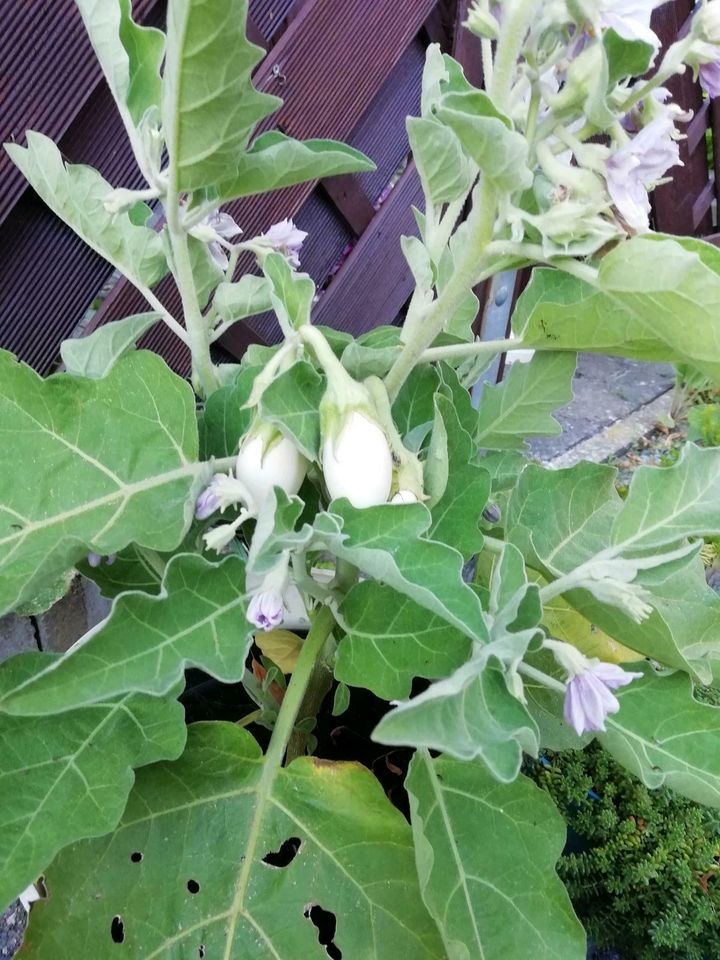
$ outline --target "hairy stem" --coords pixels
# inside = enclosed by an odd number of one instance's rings
[[[508,10],[503,19],[501,33],[498,41],[491,84],[485,84],[498,111],[505,111],[510,94],[513,78],[525,38],[534,18],[538,5],[538,0],[518,0],[515,4],[508,5]]]
[[[523,340],[511,339],[480,341],[429,348],[420,355],[420,361],[429,363],[471,357],[484,357],[491,359],[504,352],[523,348]]]
[[[186,233],[180,221],[177,193],[170,190],[166,209],[166,218],[173,256],[176,282],[181,296],[189,346],[192,358],[193,379],[206,398],[220,386],[210,354],[210,340],[207,323],[202,314],[193,276]]]
[[[560,681],[522,661],[517,670],[529,678],[534,680],[546,687],[564,695],[566,691],[565,685]]]
[[[265,757],[262,773],[257,787],[254,813],[247,837],[241,869],[238,876],[233,902],[230,911],[224,960],[232,958],[237,923],[244,910],[245,899],[252,871],[256,864],[256,855],[264,816],[267,811],[268,801],[278,774],[316,661],[334,625],[334,619],[329,607],[322,607],[315,618],[307,638],[302,647],[289,685],[285,693]]]

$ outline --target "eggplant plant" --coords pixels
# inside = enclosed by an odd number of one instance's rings
[[[408,119],[409,138],[426,200],[414,234],[401,242],[416,285],[403,322],[356,338],[311,323],[316,287],[300,266],[304,234],[288,219],[251,238],[222,207],[231,200],[317,178],[370,170],[372,161],[345,145],[254,131],[280,104],[250,83],[262,51],[245,38],[246,0],[169,0],[167,34],[133,22],[130,0],[76,0],[147,186],[137,191],[108,184],[94,168],[65,163],[56,145],[37,132],[5,149],[47,205],[142,293],[149,309],[62,345],[65,370],[44,379],[8,353],[0,354],[0,611],[37,609],[61,594],[76,568],[113,599],[110,614],[63,655],[24,653],[0,665],[0,901],[5,905],[42,876],[46,897],[32,909],[23,956],[206,960],[386,959],[400,953],[415,960],[583,960],[586,938],[556,871],[566,826],[549,796],[520,773],[523,756],[597,742],[650,788],[666,785],[694,801],[720,808],[720,710],[693,697],[720,670],[720,597],[706,585],[700,553],[703,536],[720,536],[720,450],[689,445],[672,468],[638,468],[624,501],[615,491],[613,468],[590,463],[553,471],[529,460],[526,438],[560,433],[552,412],[569,401],[577,350],[676,363],[720,381],[720,251],[704,242],[650,233],[648,194],[677,162],[685,115],[662,84],[690,68],[712,94],[720,91],[720,0],[700,3],[688,33],[662,52],[649,22],[657,0],[476,0],[465,26],[481,37],[486,90],[470,85],[457,61],[430,46],[423,78],[421,116]],[[368,765],[323,756],[322,722],[360,698],[378,705],[372,741],[409,759],[402,804],[394,805]],[[477,285],[502,270],[536,267],[512,318],[513,336],[488,342],[473,338]],[[238,722],[184,722],[183,685],[191,667],[228,686],[243,713]],[[250,347],[237,365],[215,364],[212,347],[232,325],[270,310],[277,319],[277,345]],[[165,323],[190,348],[191,384],[134,343],[155,323]],[[521,347],[535,352],[473,406],[468,391],[498,354]],[[182,315],[170,314],[153,289],[169,272],[182,296]]]

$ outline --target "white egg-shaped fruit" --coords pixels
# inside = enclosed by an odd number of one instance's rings
[[[328,491],[332,499],[347,498],[355,508],[363,508],[387,503],[392,484],[393,464],[391,450],[385,435],[379,426],[358,411],[354,411],[337,438],[326,437],[323,447],[323,472]]]
[[[263,457],[264,442],[262,436],[254,436],[241,446],[237,459],[236,470],[236,477],[245,484],[254,499],[256,509],[260,507],[275,486],[281,487],[288,495],[297,494],[304,479],[307,468],[307,462],[293,442],[284,437],[270,446]]]

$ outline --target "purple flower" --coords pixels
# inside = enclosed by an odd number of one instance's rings
[[[642,677],[641,673],[626,672],[616,665],[595,660],[589,660],[585,668],[568,679],[564,704],[564,717],[566,722],[574,728],[579,735],[589,731],[604,731],[606,717],[619,711],[620,703],[611,691],[628,684],[634,679]]]
[[[709,63],[700,65],[699,70],[699,77],[701,85],[711,98],[715,98],[720,97],[720,60]]]
[[[113,564],[117,558],[117,554],[115,553],[105,556],[94,552],[89,552],[87,555],[86,560],[89,566],[93,568],[96,568],[100,566],[104,563],[109,566]]]
[[[196,520],[205,520],[220,508],[220,499],[216,492],[215,476],[212,482],[203,490],[196,501],[195,516]]]
[[[269,631],[280,625],[284,621],[285,613],[282,595],[277,590],[267,590],[257,594],[252,598],[247,611],[247,620],[262,630]]]
[[[631,230],[639,233],[649,230],[650,203],[647,191],[658,183],[669,168],[680,163],[678,144],[672,137],[675,128],[669,117],[660,117],[646,126],[631,140],[615,152],[607,161],[607,183],[610,194],[619,214]]]
[[[261,235],[276,251],[284,255],[290,265],[296,268],[300,266],[299,254],[303,243],[308,233],[297,228],[291,219],[287,219],[272,225],[266,233]]]

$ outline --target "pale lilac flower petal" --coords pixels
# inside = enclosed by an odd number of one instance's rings
[[[290,264],[294,267],[300,266],[299,255],[304,241],[308,236],[307,232],[298,229],[290,218],[271,226],[267,232],[261,235],[276,251],[284,255]]]
[[[662,178],[670,167],[680,163],[678,143],[673,139],[674,125],[668,117],[662,117],[652,121],[631,140],[615,152],[607,161],[607,182],[611,197],[619,213],[630,228],[637,232],[648,231],[650,206],[648,189],[654,187]]]
[[[217,211],[208,216],[206,220],[207,224],[222,238],[229,241],[243,232],[231,215]]]
[[[255,595],[248,606],[247,615],[247,620],[261,630],[269,631],[280,625],[284,621],[285,613],[282,596],[276,590],[268,590]]]
[[[88,565],[93,568],[97,568],[101,565],[103,558],[100,554],[93,552],[89,552],[86,558]]]
[[[208,251],[214,262],[224,271],[227,269],[229,263],[229,259],[223,247],[218,242],[213,241],[208,244]]]
[[[720,60],[711,63],[703,64],[699,67],[699,78],[702,86],[711,98],[715,98],[720,97]]]
[[[620,703],[608,688],[591,670],[573,677],[568,683],[565,697],[564,714],[565,719],[575,730],[580,735],[586,732],[605,731],[605,719],[608,714],[619,712]]]
[[[594,676],[601,680],[604,685],[612,690],[617,689],[632,682],[632,680],[641,678],[643,674],[639,672],[629,672],[623,669],[619,665],[603,662],[601,662],[592,666],[592,672]]]
[[[196,501],[195,516],[196,520],[204,520],[210,517],[213,513],[217,511],[220,505],[220,501],[215,491],[215,486],[213,481],[210,485],[203,490]]]
[[[651,18],[654,8],[662,4],[665,0],[604,0],[603,6],[604,10],[600,16],[601,25],[607,29],[614,29],[617,34],[626,40],[635,41],[639,40],[650,45],[657,51],[660,46],[660,42],[656,34],[651,30],[650,25]]]

